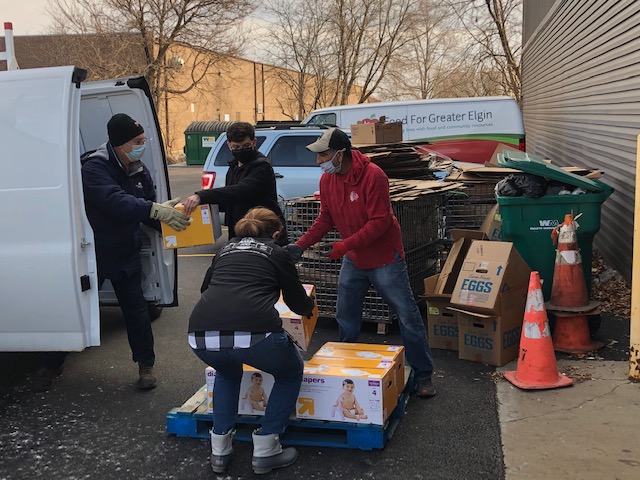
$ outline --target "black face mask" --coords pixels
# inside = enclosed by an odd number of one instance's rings
[[[234,159],[243,164],[245,164],[251,161],[255,158],[255,150],[253,146],[249,146],[251,147],[247,147],[235,150],[231,150],[232,156],[233,154]]]

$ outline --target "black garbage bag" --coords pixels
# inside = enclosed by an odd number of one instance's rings
[[[497,183],[495,189],[496,194],[500,196],[505,196],[512,197],[523,196],[527,198],[539,198],[545,195],[547,187],[547,182],[544,177],[523,173],[515,173],[509,175]]]

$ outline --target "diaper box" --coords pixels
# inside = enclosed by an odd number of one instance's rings
[[[207,413],[213,413],[213,389],[215,381],[216,370],[208,365],[205,370],[206,399],[207,409]]]
[[[336,357],[329,357],[315,356],[307,361],[307,364],[345,367],[362,368],[373,368],[387,370],[391,370],[395,377],[397,365],[393,360],[382,360],[350,357],[346,358]],[[400,395],[405,385],[399,384],[395,381],[394,383],[397,389],[396,394],[398,396]]]
[[[238,413],[248,415],[264,415],[275,380],[272,375],[261,371],[247,365],[243,365],[243,374],[241,382],[240,391]]]
[[[393,345],[354,343],[337,342],[327,342],[315,353],[314,357],[350,358],[369,359],[373,359],[381,361],[391,361],[395,362],[396,382],[398,386],[399,392],[403,390],[405,383],[405,359],[403,346]]]
[[[261,371],[247,365],[243,365],[243,374],[241,382],[238,410],[238,414],[251,415],[264,415],[274,383],[274,377],[270,374]],[[216,371],[208,366],[205,370],[207,393],[207,399],[208,413],[213,413],[213,388],[215,380]]]
[[[282,321],[283,327],[301,350],[306,351],[311,341],[311,338],[316,326],[318,315],[318,311],[317,302],[315,303],[312,315],[309,317],[302,316],[292,312],[284,302],[281,294],[280,298],[275,307],[279,314]],[[315,296],[315,289],[314,285],[302,284],[308,296]]]
[[[309,419],[383,425],[397,405],[398,398],[396,394],[395,375],[388,369],[381,369],[360,367],[346,367],[312,364],[306,363],[302,383],[296,406],[296,416],[300,419]]]

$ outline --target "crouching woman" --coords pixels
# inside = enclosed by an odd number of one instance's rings
[[[282,448],[278,436],[284,432],[291,414],[294,410],[302,379],[303,363],[300,354],[283,328],[279,313],[274,307],[282,290],[284,301],[291,310],[301,315],[310,315],[314,305],[314,300],[307,296],[290,255],[276,242],[284,227],[280,218],[271,210],[259,207],[251,210],[235,225],[236,236],[218,252],[208,273],[201,298],[194,308],[189,321],[188,341],[195,354],[205,363],[215,369],[214,399],[211,465],[214,472],[223,473],[231,460],[233,428],[237,419],[239,395],[244,363],[273,375],[275,381],[261,427],[253,432],[253,449],[252,466],[256,474],[268,473],[273,469],[291,465],[298,458],[295,448]]]

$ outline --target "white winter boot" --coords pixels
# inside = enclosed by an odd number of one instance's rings
[[[294,447],[282,448],[279,440],[279,436],[275,434],[263,435],[259,435],[256,429],[252,434],[254,447],[253,451],[252,464],[253,469],[256,474],[262,474],[267,473],[276,468],[286,467],[294,463],[299,455]]]
[[[230,430],[227,434],[220,435],[213,433],[213,429],[210,430],[212,451],[210,459],[212,470],[216,473],[224,473],[231,460],[231,455],[233,451],[232,444],[232,438],[236,430]]]

